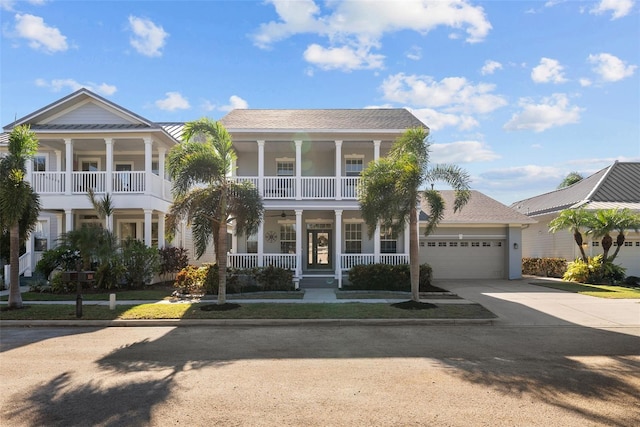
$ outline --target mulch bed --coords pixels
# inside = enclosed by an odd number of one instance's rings
[[[407,310],[419,310],[432,309],[437,307],[437,305],[429,303],[419,302],[411,300],[407,301],[396,303],[391,304],[391,306],[397,308]]]

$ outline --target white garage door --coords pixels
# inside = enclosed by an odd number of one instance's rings
[[[505,252],[506,242],[502,240],[461,240],[457,241],[445,240],[420,240],[420,258],[422,263],[426,262],[433,268],[433,279],[500,279],[505,277]]]
[[[635,276],[640,277],[640,241],[636,240],[627,240],[614,261],[614,263],[622,266],[626,268],[626,276]],[[609,254],[612,254],[616,247],[612,247]]]

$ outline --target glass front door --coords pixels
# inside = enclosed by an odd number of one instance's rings
[[[332,269],[331,231],[323,230],[308,230],[308,243],[307,266],[310,269]]]

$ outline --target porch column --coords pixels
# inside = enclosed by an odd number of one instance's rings
[[[381,231],[380,224],[377,224],[375,231],[374,238],[374,262],[379,264],[380,260],[380,247],[381,249],[380,233]]]
[[[28,183],[32,184],[32,180],[33,166],[34,165],[33,158],[27,160],[25,164],[26,172],[25,181],[30,182]]]
[[[106,154],[106,175],[105,192],[108,194],[112,193],[113,189],[113,138],[105,138]]]
[[[152,230],[152,216],[153,210],[149,209],[144,209],[144,242],[147,247],[151,247],[152,238],[151,234]]]
[[[228,248],[228,252],[233,253],[238,253],[238,244],[237,225],[235,221],[234,222],[232,227],[231,248]]]
[[[257,267],[263,267],[264,265],[263,258],[264,260],[264,221],[261,221],[258,228],[257,249]]]
[[[65,209],[65,233],[69,233],[68,232],[73,230],[73,210],[71,209]]]
[[[298,209],[295,210],[296,220],[296,277],[299,278],[302,276],[302,252],[303,248],[302,243],[303,238],[302,219],[303,210]]]
[[[72,182],[73,160],[73,143],[71,138],[64,139],[65,145],[65,194],[70,195],[72,194]]]
[[[342,196],[341,169],[341,160],[342,156],[341,151],[343,141],[337,139],[335,142],[336,151],[335,149],[335,162],[336,196],[336,200],[342,200]]]
[[[296,200],[302,200],[302,178],[301,174],[302,166],[302,156],[301,150],[302,142],[303,141],[299,140],[294,141],[295,145],[296,153],[296,159],[295,163],[296,169],[296,177],[295,175],[296,183]]]
[[[61,151],[59,150],[54,150],[55,155],[56,159],[56,171],[59,172],[62,170],[62,164]]]
[[[158,248],[164,248],[165,246],[165,216],[166,216],[164,212],[160,212],[158,215]]]
[[[380,155],[380,151],[381,141],[379,140],[375,140],[373,141],[374,147],[374,161],[376,161],[379,159]]]
[[[258,190],[261,197],[264,196],[264,155],[264,150],[265,140],[257,140],[258,148]],[[257,240],[260,242],[260,239]]]
[[[409,223],[410,222],[406,221],[404,231],[404,254],[409,254],[410,240],[410,230]],[[418,228],[418,243],[419,241],[419,234],[420,236],[419,229],[419,225]]]
[[[342,244],[342,216],[343,210],[335,210],[335,243],[335,277],[338,281],[338,288],[342,288],[342,268],[341,264]]]
[[[158,173],[160,178],[161,186],[161,198],[164,199],[165,197],[165,189],[166,185],[165,174],[165,166],[166,148],[163,147],[158,149],[159,154],[158,159],[158,169],[159,169]]]
[[[145,153],[145,187],[144,194],[151,194],[151,182],[152,176],[151,178],[152,170],[152,150],[153,142],[152,138],[144,137]]]

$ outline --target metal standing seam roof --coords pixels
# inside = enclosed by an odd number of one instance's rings
[[[471,196],[467,204],[460,210],[454,213],[455,190],[443,190],[438,192],[440,192],[445,202],[445,209],[444,218],[439,224],[529,224],[538,222],[497,201],[476,190],[471,190]],[[429,207],[422,199],[419,220],[424,221],[428,220]]]
[[[293,110],[243,109],[237,109],[230,112],[219,121],[230,131],[255,130],[388,130],[402,130],[414,127],[428,127],[406,109],[297,109]]]
[[[564,209],[581,207],[590,208],[596,208],[596,206],[619,206],[623,207],[640,208],[640,162],[616,162],[570,186],[513,203],[511,207],[526,215],[539,215],[559,211]]]

